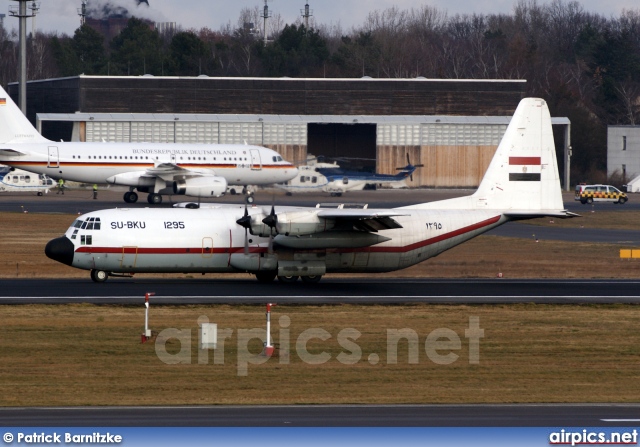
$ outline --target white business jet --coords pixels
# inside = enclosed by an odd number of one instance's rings
[[[130,187],[124,195],[124,202],[134,203],[139,199],[135,190],[148,193],[148,203],[155,204],[162,203],[162,195],[183,195],[203,198],[222,196],[227,190],[228,185],[238,185],[250,194],[252,185],[267,185],[286,181],[296,176],[298,169],[284,159],[276,152],[267,148],[251,145],[213,144],[113,143],[55,142],[43,138],[21,112],[6,92],[0,86],[0,163],[16,168],[46,175],[53,178],[93,184],[106,183]]]
[[[112,276],[125,276],[140,272],[250,272],[261,281],[272,281],[276,276],[283,282],[297,281],[316,282],[326,273],[364,272],[368,273],[387,272],[402,269],[426,260],[506,222],[543,216],[564,217],[577,216],[564,209],[560,185],[550,117],[546,102],[542,99],[526,98],[521,101],[477,191],[470,196],[391,209],[301,207],[275,206],[268,207],[213,204],[195,209],[188,207],[169,209],[113,209],[92,212],[79,217],[62,237],[51,240],[44,250],[48,257],[72,267],[89,270],[94,281],[101,282]]]

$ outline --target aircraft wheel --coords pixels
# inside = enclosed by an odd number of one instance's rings
[[[296,276],[277,276],[278,280],[283,283],[295,283],[298,279],[300,277]]]
[[[105,282],[108,278],[108,273],[104,271],[100,270],[92,269],[90,274],[93,281],[97,283]]]
[[[586,199],[586,203],[588,204],[592,204],[593,202],[593,198],[590,197]]]
[[[317,283],[321,280],[322,276],[323,275],[314,275],[310,276],[301,276],[301,280],[306,283]]]
[[[138,194],[134,192],[126,192],[124,195],[124,201],[127,203],[133,203],[137,202],[138,198]]]
[[[253,196],[254,195],[247,195],[245,200],[246,202],[246,203],[250,204],[254,203],[255,199]]]
[[[266,283],[273,282],[276,276],[276,272],[275,271],[273,272],[257,272],[255,275],[257,280],[262,283]]]
[[[43,196],[43,193],[39,191],[38,193],[37,191],[37,196]]]
[[[162,195],[153,193],[150,193],[147,198],[148,202],[148,203],[156,205],[162,203]]]

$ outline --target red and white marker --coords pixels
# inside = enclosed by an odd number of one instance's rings
[[[277,305],[274,303],[266,303],[266,341],[263,353],[266,357],[271,357],[274,351],[274,347],[271,343],[270,330],[270,321],[271,307]]]
[[[150,296],[154,296],[156,294],[153,292],[149,292],[145,293],[145,331],[142,335],[141,338],[141,342],[144,343],[151,338],[151,331],[148,326],[148,322],[149,318],[148,319],[149,305],[149,298]]]

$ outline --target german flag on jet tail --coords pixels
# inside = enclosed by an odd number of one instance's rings
[[[509,164],[510,170],[509,177],[509,181],[541,181],[541,157],[509,157]]]
[[[6,98],[0,98],[0,106],[5,106],[6,104]]]

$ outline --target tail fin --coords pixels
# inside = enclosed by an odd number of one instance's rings
[[[564,210],[563,204],[550,115],[546,102],[538,98],[525,98],[520,102],[477,191],[473,196],[477,200],[478,208],[525,211],[554,210]]]
[[[46,142],[48,140],[41,136],[21,111],[4,89],[0,85],[0,143],[31,142]]]
[[[412,206],[412,208],[431,209],[475,209],[498,210],[511,217],[518,218],[545,216],[571,217],[572,214],[564,210],[550,116],[546,101],[536,98],[524,98],[519,104],[484,176],[477,191],[470,196]]]

